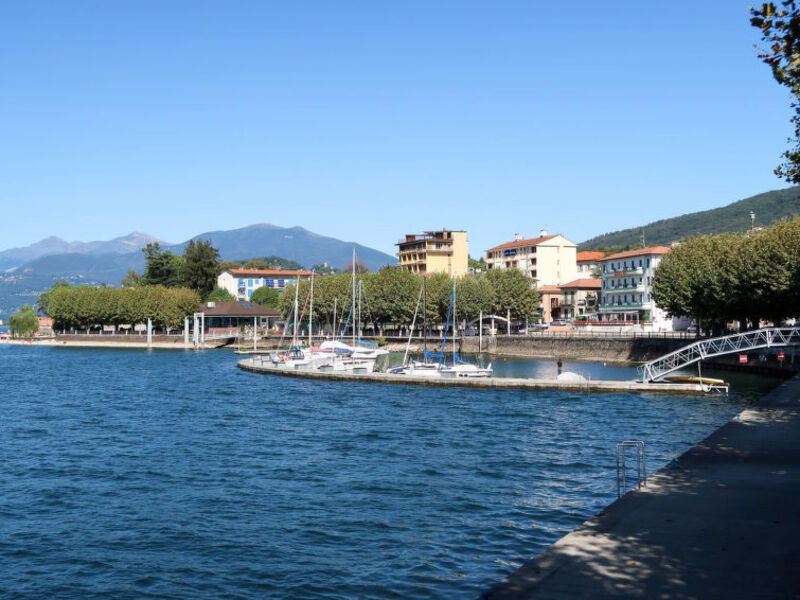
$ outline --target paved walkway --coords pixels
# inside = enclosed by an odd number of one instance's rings
[[[651,478],[646,490],[629,493],[486,592],[484,599],[623,598],[721,598],[800,598],[800,376],[795,376],[679,458],[672,468],[666,468]]]

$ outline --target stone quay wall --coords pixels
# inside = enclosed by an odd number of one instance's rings
[[[482,351],[489,354],[538,358],[608,362],[642,362],[652,360],[686,345],[690,340],[666,337],[601,337],[579,336],[560,337],[536,336],[496,336],[483,338]],[[479,351],[479,337],[464,337],[461,343],[461,352],[470,353]]]

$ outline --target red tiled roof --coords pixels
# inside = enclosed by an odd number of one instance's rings
[[[561,286],[562,289],[566,288],[575,289],[601,289],[602,283],[600,279],[586,278],[582,278]]]
[[[309,271],[301,270],[272,270],[250,269],[228,269],[233,275],[249,277],[254,276],[271,276],[275,277],[284,276],[310,276],[313,274]]]
[[[535,245],[556,237],[560,234],[546,236],[515,241],[505,243],[487,250],[487,252],[491,251],[516,247],[521,247]]]
[[[596,261],[605,257],[605,253],[597,251],[583,251],[577,253],[576,258],[576,262],[591,261]]]
[[[546,285],[544,286],[538,287],[536,291],[541,292],[551,293],[554,292],[560,292],[561,288],[559,286],[553,285]]]
[[[604,261],[634,257],[636,256],[653,255],[657,254],[662,255],[668,253],[670,249],[664,246],[654,246],[656,247],[641,248],[641,249],[626,251],[607,256],[602,259]]]

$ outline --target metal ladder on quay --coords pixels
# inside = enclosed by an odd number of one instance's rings
[[[636,451],[636,489],[640,489],[647,486],[647,477],[646,454],[645,442],[640,440],[629,440],[616,444],[617,487],[618,498],[627,493],[627,472],[626,449],[631,449]]]

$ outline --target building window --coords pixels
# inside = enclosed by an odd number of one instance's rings
[[[244,284],[244,279],[239,279],[238,282],[238,286],[240,287],[244,287],[245,283]]]
[[[274,287],[274,280],[270,279],[267,279],[265,285],[269,287]]]
[[[248,281],[248,287],[252,287],[253,285],[253,281],[254,280],[250,279]]]
[[[282,288],[285,285],[285,281],[283,280],[278,280],[278,287]]]

